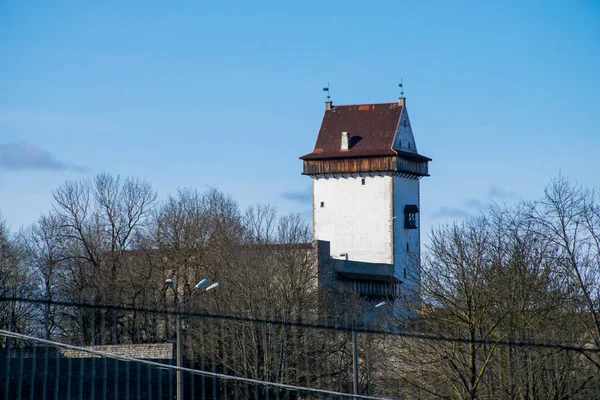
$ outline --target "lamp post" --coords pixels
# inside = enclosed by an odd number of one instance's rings
[[[386,304],[386,302],[380,302],[373,307],[359,314],[355,315],[352,321],[352,332],[353,354],[353,394],[359,394],[359,379],[358,356],[358,343],[356,327],[356,322],[359,317],[364,315],[372,311],[377,308],[382,306]]]
[[[176,400],[183,400],[183,385],[182,372],[179,368],[181,368],[183,363],[182,336],[182,320],[183,304],[188,301],[208,291],[220,286],[220,282],[216,282],[210,285],[205,289],[178,300],[178,294],[175,282],[171,277],[166,280],[166,286],[172,288],[174,292],[174,300],[176,307],[177,320],[176,339],[176,366],[178,367],[176,374]],[[209,283],[208,279],[202,279],[194,288],[199,289]]]

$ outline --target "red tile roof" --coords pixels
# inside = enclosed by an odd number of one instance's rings
[[[300,157],[305,160],[331,158],[346,158],[375,156],[396,155],[396,151],[392,149],[393,141],[399,122],[403,107],[397,103],[382,103],[378,104],[348,105],[332,106],[331,110],[326,110],[313,152]],[[342,132],[348,132],[350,136],[350,150],[341,150],[341,140]]]

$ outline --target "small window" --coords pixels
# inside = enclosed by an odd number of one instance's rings
[[[361,180],[361,184],[364,185],[365,185],[366,180],[364,179],[366,178],[362,178]]]
[[[403,141],[399,140],[399,145],[398,145],[401,149],[402,145],[402,142]]]
[[[405,228],[408,229],[416,229],[416,214],[414,213],[407,213],[409,214],[405,214]]]
[[[323,208],[324,208],[324,202],[320,202],[320,207]]]
[[[408,241],[406,244],[406,252],[410,252],[410,247]]]
[[[411,144],[409,140],[408,145],[409,150],[411,148]]]
[[[407,276],[406,268],[404,268],[403,272],[403,276],[405,280]]]
[[[407,122],[406,118],[403,122],[403,125],[406,129],[407,125]]]
[[[405,229],[417,229],[417,213],[419,213],[419,210],[417,205],[406,205],[404,209],[404,215],[405,219],[404,220],[405,224],[404,225]]]

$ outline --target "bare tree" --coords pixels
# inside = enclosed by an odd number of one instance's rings
[[[422,315],[411,327],[417,331],[452,338],[463,338],[467,341],[401,340],[398,344],[396,376],[407,390],[418,390],[436,398],[476,399],[519,393],[542,399],[549,394],[539,385],[535,393],[529,384],[546,363],[545,355],[537,354],[538,363],[521,374],[522,378],[507,379],[512,365],[505,365],[504,351],[516,357],[516,348],[504,346],[504,342],[525,336],[530,339],[532,330],[540,335],[549,332],[549,321],[561,321],[560,309],[564,300],[563,281],[552,273],[553,268],[547,243],[541,239],[529,218],[530,208],[524,206],[513,210],[494,208],[486,215],[459,225],[443,226],[433,231],[427,257],[423,266],[423,295],[428,304]]]
[[[248,209],[241,219],[231,215],[225,219],[234,230],[222,229],[216,232],[232,232],[232,235],[217,236],[213,234],[208,244],[206,258],[207,268],[214,270],[214,277],[222,282],[222,289],[192,305],[215,313],[239,315],[257,322],[228,320],[222,322],[215,342],[214,324],[208,321],[202,325],[204,341],[198,343],[201,348],[200,353],[212,354],[223,372],[267,380],[284,381],[292,379],[296,382],[310,380],[306,369],[297,369],[298,365],[304,366],[306,357],[311,360],[311,366],[318,365],[317,358],[327,353],[322,351],[324,344],[323,337],[318,338],[318,330],[304,329],[288,325],[293,322],[309,322],[317,320],[317,274],[314,254],[310,242],[311,232],[306,222],[296,215],[278,217],[274,208],[267,206],[253,206]],[[279,320],[279,324],[263,322],[272,319]],[[225,215],[218,213],[210,218]],[[316,374],[316,367],[309,373]],[[211,209],[221,210],[221,206]]]
[[[203,273],[206,248],[211,236],[213,225],[212,217],[209,212],[209,206],[207,196],[201,194],[194,190],[185,189],[178,192],[176,197],[170,196],[156,213],[153,231],[154,248],[161,254],[166,276],[174,278],[182,290],[188,291],[197,281],[199,275]]]
[[[0,215],[0,297],[6,300],[0,300],[0,329],[5,329],[17,332],[28,333],[35,329],[35,311],[33,305],[24,302],[17,301],[16,298],[29,298],[35,296],[35,287],[29,278],[29,271],[23,261],[23,250],[19,242],[9,230],[1,214]],[[4,344],[0,342],[0,347]]]
[[[566,294],[565,311],[576,317],[580,331],[579,344],[590,344],[600,348],[600,206],[596,192],[580,185],[572,184],[563,176],[559,176],[545,189],[543,198],[532,204],[531,220],[536,224],[537,233],[547,242],[555,268],[554,273],[562,278],[564,282],[563,289]],[[585,357],[600,371],[600,359],[597,354],[585,353]]]
[[[37,222],[21,234],[25,257],[25,261],[31,270],[33,280],[38,289],[38,295],[45,301],[40,310],[43,322],[42,333],[46,339],[51,339],[61,322],[61,315],[60,308],[52,303],[61,298],[59,285],[67,279],[63,270],[67,258],[64,253],[64,246],[61,240],[61,233],[57,221],[51,216],[42,216]]]
[[[193,354],[211,355],[221,371],[264,379],[282,380],[286,377],[298,377],[293,359],[306,356],[300,346],[294,342],[316,339],[316,329],[311,336],[285,324],[294,321],[310,322],[317,318],[317,281],[316,260],[310,244],[311,230],[305,221],[296,215],[278,217],[275,208],[268,206],[252,206],[242,216],[237,205],[232,199],[215,189],[210,189],[203,194],[186,188],[168,199],[158,210],[152,231],[152,249],[161,255],[153,260],[160,262],[164,277],[172,277],[178,283],[178,299],[184,299],[193,294],[194,284],[203,278],[222,282],[222,289],[186,302],[186,309],[230,315],[239,315],[255,320],[278,319],[285,325],[258,322],[236,322],[229,320],[216,327],[211,320],[200,322],[192,318],[184,318],[184,330],[193,335],[194,341],[201,349]],[[173,293],[164,291],[163,299],[165,307],[172,308]]]
[[[86,180],[65,182],[54,193],[54,202],[49,220],[56,224],[53,228],[58,232],[58,239],[62,246],[61,252],[65,259],[65,278],[61,284],[62,295],[72,301],[107,302],[132,304],[135,293],[126,292],[123,284],[125,253],[132,248],[134,241],[147,227],[156,196],[149,184],[134,178],[121,179],[108,174],[101,174],[96,176],[92,182]],[[92,332],[92,326],[98,326],[96,315],[81,311],[77,315],[69,312],[70,332],[76,326],[79,333],[78,341],[87,342],[99,340],[96,336],[99,332]]]

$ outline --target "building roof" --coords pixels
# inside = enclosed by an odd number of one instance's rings
[[[389,103],[333,106],[325,111],[321,126],[313,152],[300,157],[302,160],[333,158],[345,158],[395,155],[399,153],[392,149],[394,137],[400,120],[403,106],[397,103]],[[348,132],[350,136],[350,150],[341,150],[341,140],[342,132]]]
[[[421,155],[417,153],[400,150],[395,150],[395,153],[405,158],[428,161],[432,161],[432,159],[428,157]]]

